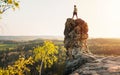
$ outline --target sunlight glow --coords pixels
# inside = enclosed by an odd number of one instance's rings
[[[44,35],[63,36],[64,27],[65,27],[64,25],[67,18],[71,18],[72,16],[73,9],[73,5],[76,4],[78,9],[78,17],[81,18],[87,22],[89,29],[89,37],[115,37],[120,38],[120,8],[119,10],[120,4],[120,0],[74,0],[62,0],[58,1],[54,0],[53,1],[45,0],[38,0],[36,1],[32,0],[28,1],[24,0],[21,0],[20,5],[20,10],[16,10],[14,13],[12,10],[8,10],[5,14],[2,15],[2,21],[7,24],[6,25],[7,29],[4,30],[4,33],[0,33],[0,35]],[[1,26],[4,27],[4,26],[5,25]]]

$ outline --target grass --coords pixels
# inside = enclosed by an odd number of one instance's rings
[[[0,44],[0,50],[5,50],[9,49],[10,50],[14,49],[17,45],[15,44]]]

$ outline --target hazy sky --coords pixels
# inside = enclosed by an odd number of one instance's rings
[[[87,22],[89,27],[89,37],[115,37],[120,38],[120,0],[20,0],[20,9],[16,9],[16,11],[12,11],[12,9],[11,9],[7,11],[2,15],[2,19],[0,19],[0,35],[45,35],[60,36],[64,36],[63,33],[65,25],[64,25],[67,18],[71,18],[72,16],[73,8],[74,4],[76,4],[78,9],[78,16]]]

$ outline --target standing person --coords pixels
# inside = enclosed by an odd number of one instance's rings
[[[77,12],[77,8],[75,4],[74,7],[73,15],[72,20],[74,17],[75,15],[78,20]]]

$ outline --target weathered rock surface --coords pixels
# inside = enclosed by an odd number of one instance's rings
[[[80,19],[76,19],[76,20],[69,18],[68,18],[65,24],[65,28],[64,33],[65,36],[64,41],[64,45],[67,51],[67,57],[66,64],[64,72],[64,75],[120,75],[120,56],[118,57],[111,57],[113,56],[106,57],[96,56],[92,54],[91,53],[88,48],[87,45],[88,32],[88,28],[87,24],[84,20]]]
[[[68,18],[65,24],[65,28],[64,33],[65,37],[64,40],[64,45],[67,51],[67,57],[65,69],[64,75],[68,75],[69,74],[78,68],[86,63],[91,62],[92,62],[96,59],[90,54],[88,47],[87,46],[88,30],[88,26],[87,23],[83,20],[79,18],[80,19],[73,20],[75,19]]]
[[[88,26],[86,22],[84,20],[80,19],[80,18],[75,20],[71,18],[68,18],[65,24],[65,28],[64,33],[65,36],[64,41],[64,45],[67,50],[67,54],[69,59],[72,59],[74,57],[75,58],[81,54],[82,53],[89,53],[89,51],[87,45],[88,31]]]
[[[82,55],[78,55],[80,56],[75,59],[69,60],[66,61],[66,63],[64,75],[67,75],[71,73],[81,66],[85,64],[85,63],[92,62],[95,60],[94,56],[91,55],[81,54]]]
[[[111,56],[107,57],[102,57],[98,56],[100,57],[96,57],[96,61],[90,62],[92,63],[87,63],[81,66],[79,66],[79,68],[75,70],[72,74],[68,74],[71,75],[120,75],[120,56],[114,57]]]

